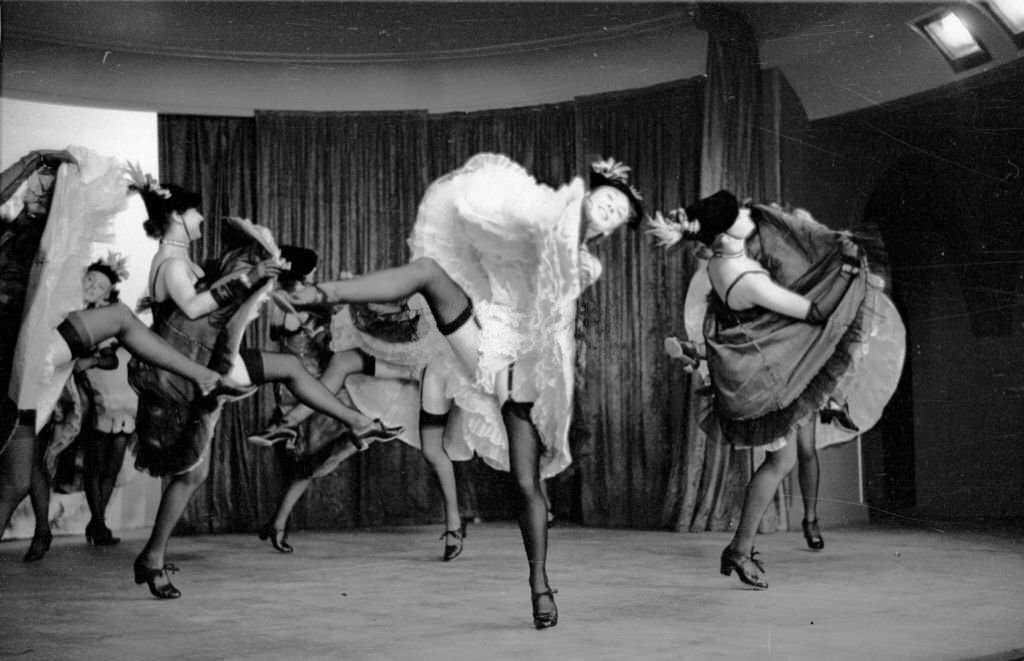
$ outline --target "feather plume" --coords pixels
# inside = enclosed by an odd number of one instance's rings
[[[685,235],[684,228],[682,224],[668,219],[658,210],[653,217],[648,217],[647,221],[648,227],[646,233],[654,236],[657,241],[657,245],[666,248],[673,246],[683,239]]]

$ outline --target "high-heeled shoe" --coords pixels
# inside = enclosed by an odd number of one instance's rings
[[[557,625],[558,621],[558,610],[553,596],[559,591],[555,589],[548,588],[546,591],[531,593],[532,611],[533,621],[535,628],[539,630],[553,627]],[[552,610],[548,611],[539,611],[539,600],[545,596],[551,599]]]
[[[439,539],[445,542],[443,557],[443,561],[451,561],[461,554],[463,547],[463,543],[467,535],[466,532],[467,522],[463,520],[458,530],[446,530]]]
[[[141,558],[137,558],[133,566],[135,583],[140,585],[146,583],[152,595],[159,599],[175,599],[180,597],[182,593],[171,583],[168,574],[177,572],[178,568],[174,565],[169,563],[159,568],[147,567],[141,562]],[[165,578],[166,582],[159,585],[155,582],[160,578]]]
[[[298,427],[282,422],[275,422],[262,431],[248,436],[247,441],[255,445],[264,446],[268,447],[280,442],[291,442],[297,439],[300,433]]]
[[[852,419],[847,401],[840,404],[837,400],[830,399],[825,408],[821,409],[819,413],[820,421],[824,424],[830,424],[839,429],[848,433],[860,433],[860,428]]]
[[[269,539],[273,547],[278,551],[282,553],[291,553],[295,550],[287,541],[288,534],[286,530],[276,528],[270,523],[261,528],[258,533],[258,537],[262,541]]]
[[[258,390],[258,386],[250,385],[246,386],[238,383],[226,376],[221,376],[215,381],[202,384],[198,384],[200,392],[200,398],[202,402],[211,407],[215,407],[218,403],[236,401],[249,396]]]
[[[722,551],[720,571],[722,575],[729,576],[735,570],[739,578],[743,583],[759,589],[766,589],[770,586],[764,576],[764,565],[755,557],[759,553],[752,549],[749,556],[741,553],[728,546]]]
[[[813,550],[820,550],[824,548],[824,542],[818,524],[818,518],[811,521],[804,519],[802,523],[803,534],[808,547]]]
[[[121,539],[114,536],[112,532],[105,524],[97,522],[98,523],[91,522],[86,526],[85,535],[87,542],[97,546],[112,546],[120,543]]]
[[[358,430],[354,429],[352,431],[353,443],[361,450],[367,449],[371,443],[378,441],[383,441],[392,440],[404,432],[404,426],[387,427],[378,417],[364,428]]]
[[[52,532],[48,530],[44,532],[34,534],[31,542],[29,548],[23,558],[23,562],[35,562],[41,560],[47,553],[51,546],[53,538]]]

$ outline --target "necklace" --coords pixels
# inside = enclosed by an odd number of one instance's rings
[[[166,238],[161,238],[159,242],[161,245],[165,245],[184,248],[188,248],[190,243]]]

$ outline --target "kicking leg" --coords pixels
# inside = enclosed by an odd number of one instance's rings
[[[387,440],[400,434],[405,429],[385,427],[379,420],[372,420],[356,410],[346,406],[326,387],[305,369],[297,357],[291,354],[259,352],[259,368],[251,353],[247,355],[246,363],[250,366],[249,373],[253,383],[282,382],[298,400],[316,411],[330,416],[347,424],[352,428],[357,444],[362,445],[378,440]]]
[[[65,342],[58,345],[58,363],[89,355],[93,346],[109,338],[115,338],[136,357],[151,364],[194,381],[205,396],[220,386],[227,391],[235,391],[234,384],[213,370],[189,359],[146,326],[121,302],[110,306],[71,312],[57,330]]]

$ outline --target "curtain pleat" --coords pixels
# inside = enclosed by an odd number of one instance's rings
[[[667,526],[665,511],[677,508],[672,457],[685,452],[689,378],[664,356],[662,339],[682,327],[685,293],[695,263],[684,250],[665,252],[641,231],[617,232],[595,251],[604,264],[603,278],[581,298],[581,353],[583,379],[577,385],[578,408],[590,442],[577,449],[582,522],[589,525],[653,528]],[[596,156],[613,156],[633,167],[637,184],[647,193],[648,210],[671,208],[696,194],[699,179],[702,84],[700,79],[644,91],[594,96],[576,99],[578,164],[581,168]]]

